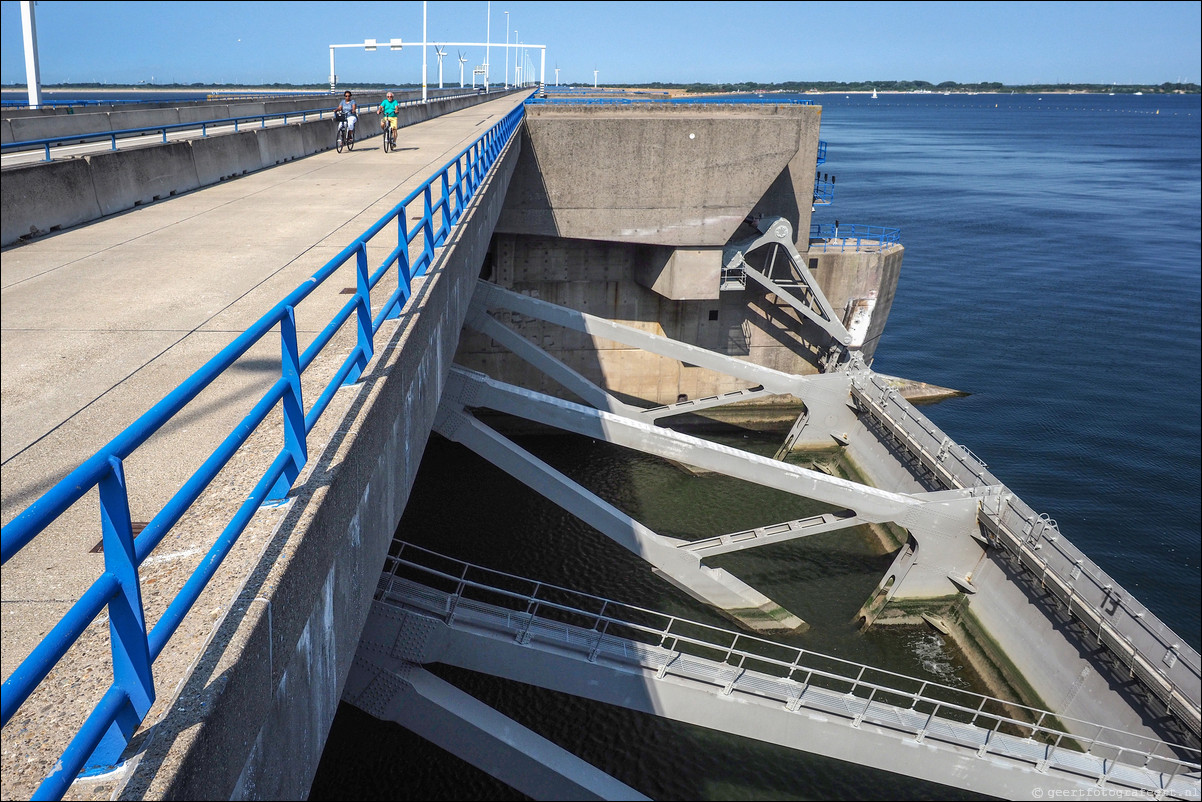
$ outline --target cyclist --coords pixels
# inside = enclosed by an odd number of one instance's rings
[[[357,120],[357,103],[353,100],[351,91],[348,90],[344,92],[344,100],[336,107],[335,112],[342,112],[345,118],[348,134],[348,139],[353,140],[355,124]]]
[[[385,135],[390,136],[390,144],[395,150],[396,142],[396,134],[398,126],[398,119],[397,115],[398,103],[394,98],[394,93],[389,90],[385,99],[380,103],[379,110],[381,117],[381,128],[386,132]]]

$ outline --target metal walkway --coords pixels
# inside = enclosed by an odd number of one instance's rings
[[[1129,793],[1160,799],[1198,799],[1199,751],[1073,721],[1074,732],[1092,731],[1093,738],[1070,733],[1061,716],[789,646],[505,574],[449,558],[400,542],[386,565],[356,661],[349,700],[378,716],[404,684],[408,665],[438,661],[752,737],[792,748],[859,762],[956,787],[1012,798],[1031,798],[1039,793],[1080,795]]]

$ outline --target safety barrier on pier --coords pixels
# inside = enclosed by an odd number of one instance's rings
[[[1049,712],[658,612],[488,569],[398,541],[386,562],[376,593],[376,601],[429,613],[455,628],[504,636],[526,646],[544,646],[591,663],[608,662],[640,668],[660,679],[671,676],[707,686],[718,696],[765,699],[791,712],[814,712],[855,728],[872,724],[904,743],[935,744],[1018,769],[1034,767],[1042,776],[1055,776],[1088,787],[1105,786],[1168,798],[1197,799],[1200,751],[1057,715]]]
[[[810,249],[820,251],[857,251],[882,248],[900,244],[900,230],[896,228],[851,224],[827,224],[811,223],[809,242]],[[818,181],[816,177],[816,194]],[[833,195],[833,185],[831,191]]]
[[[78,134],[5,143],[0,145],[0,149],[9,153],[38,148],[44,148],[44,161],[52,161],[51,146],[110,140],[110,150],[116,151],[118,140],[161,133],[162,143],[168,143],[168,133],[184,131],[199,131],[201,137],[209,136],[209,128],[226,127],[232,126],[234,132],[247,129],[246,123],[259,123],[259,128],[266,128],[269,120],[278,121],[282,126],[291,120],[304,122],[311,118],[320,119],[333,115],[333,109],[325,110],[309,110],[218,119],[196,122],[168,124],[98,132],[90,134]]]
[[[1093,635],[1098,644],[1105,644],[1124,665],[1197,735],[1200,730],[1202,672],[1199,654],[1062,535],[1054,521],[1037,513],[1007,489],[987,470],[988,466],[965,447],[955,443],[891,387],[883,377],[866,371],[851,374],[852,395],[858,405],[872,416],[888,434],[922,464],[932,477],[946,488],[996,487],[999,491],[984,498],[980,517],[994,546],[1001,548],[1033,574]]]
[[[89,626],[108,612],[114,681],[33,798],[59,798],[83,768],[113,764],[157,695],[150,668],[263,502],[284,499],[308,458],[307,438],[339,388],[356,381],[375,353],[375,336],[385,320],[398,316],[410,297],[412,280],[425,274],[524,117],[520,105],[439,170],[166,397],[3,528],[0,543],[4,565],[93,488],[99,492],[105,571],[2,684],[2,714],[4,727]],[[281,374],[264,396],[134,539],[123,464],[149,437],[174,421],[184,408],[246,352],[278,331],[281,344]],[[236,453],[277,408],[283,411],[284,443],[220,534],[199,566],[173,598],[157,622],[146,621],[138,570]],[[352,263],[357,277],[354,294],[302,353],[297,338],[297,307],[321,284]],[[353,329],[355,343],[316,399],[307,404],[302,392],[302,376],[345,325]],[[389,252],[380,265],[369,271],[368,246]]]

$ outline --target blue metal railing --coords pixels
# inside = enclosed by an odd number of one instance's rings
[[[106,139],[111,141],[111,150],[117,150],[117,138],[127,138],[161,132],[163,143],[168,142],[168,132],[173,131],[199,129],[202,137],[208,137],[208,127],[233,125],[236,133],[239,129],[239,125],[249,121],[259,122],[261,128],[266,128],[268,120],[280,119],[282,124],[287,124],[290,118],[294,120],[299,117],[302,123],[312,117],[320,119],[333,114],[333,109],[311,109],[304,110],[218,119],[185,123],[175,123],[109,131],[104,131],[6,143],[0,144],[0,151],[8,152],[43,147],[45,151],[45,161],[51,161],[51,146],[67,143],[75,144],[90,141],[102,141]],[[420,104],[421,100],[401,102],[397,105],[409,105]]]
[[[850,224],[827,224],[811,223],[809,241],[810,249],[831,250],[859,250],[865,247],[883,247],[887,245],[900,244],[900,230],[895,228]]]
[[[832,203],[833,199],[835,184],[835,177],[827,174],[816,173],[815,177],[813,193],[813,203],[816,205],[828,205]]]
[[[0,705],[4,727],[87,627],[108,608],[114,681],[32,798],[60,798],[83,768],[113,764],[156,698],[150,668],[258,509],[266,501],[283,500],[307,459],[307,436],[339,387],[356,381],[374,353],[374,336],[386,319],[397,317],[410,295],[411,279],[425,274],[456,223],[524,117],[520,105],[426,181],[167,396],[0,530],[0,562],[6,563],[86,493],[99,489],[105,570],[3,684]],[[239,358],[278,327],[281,339],[281,375],[252,409],[134,540],[122,463]],[[286,442],[193,573],[148,632],[137,573],[140,566],[278,403],[282,405]],[[300,354],[295,319],[297,305],[353,258],[357,277],[355,294]],[[353,315],[357,332],[356,343],[307,414],[301,392],[301,375]],[[367,244],[385,229],[396,232],[397,243],[379,267],[369,274]],[[398,287],[377,308],[373,319],[371,291],[395,267]],[[416,202],[423,212],[410,229],[407,209]]]
[[[219,119],[185,123],[175,123],[109,131],[104,131],[13,142],[0,144],[0,151],[7,152],[44,148],[45,156],[44,161],[51,161],[51,147],[68,143],[77,144],[92,141],[111,140],[110,150],[116,151],[118,138],[129,138],[155,133],[162,133],[162,143],[168,142],[168,133],[172,131],[199,129],[201,137],[208,137],[208,127],[234,125],[234,132],[240,131],[239,125],[248,121],[258,121],[261,128],[266,128],[268,120],[281,119],[282,124],[287,124],[290,117],[294,120],[299,117],[302,123],[312,116],[321,119],[328,115],[333,116],[333,109],[312,109],[307,110]]]
[[[817,165],[821,165],[825,163],[826,159],[827,146],[827,142],[819,139],[817,158]]]

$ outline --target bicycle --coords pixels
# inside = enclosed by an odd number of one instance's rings
[[[342,152],[344,145],[348,150],[353,150],[354,142],[354,131],[348,127],[347,121],[345,115],[340,111],[335,111],[334,118],[338,123],[338,130],[336,142],[336,149],[338,153]]]
[[[385,153],[396,150],[396,139],[397,129],[394,123],[395,118],[391,118],[385,117],[383,123],[383,149]]]

